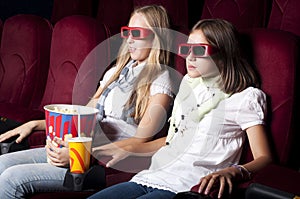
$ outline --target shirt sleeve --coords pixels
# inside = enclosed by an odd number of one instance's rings
[[[115,73],[116,67],[113,67],[109,69],[104,75],[102,79],[101,81],[100,79],[100,87],[102,87],[102,89],[113,75]]]
[[[150,90],[150,96],[153,96],[157,94],[166,94],[173,98],[174,98],[174,92],[172,90],[172,84],[171,79],[169,75],[169,73],[167,70],[165,71],[155,79],[151,85]]]
[[[242,130],[244,130],[252,126],[260,124],[264,124],[265,117],[266,113],[266,97],[264,93],[259,89],[255,88],[251,88],[246,94],[242,102],[239,110],[237,116],[237,123],[240,125]]]

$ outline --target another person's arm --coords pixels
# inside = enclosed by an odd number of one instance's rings
[[[246,164],[242,165],[235,165],[210,174],[200,179],[199,193],[209,194],[212,188],[215,183],[219,183],[219,190],[218,197],[220,198],[224,193],[226,185],[229,189],[229,194],[231,194],[233,187],[233,182],[236,181],[248,180],[252,177],[250,174],[258,171],[264,167],[272,161],[272,156],[269,147],[265,131],[263,125],[257,125],[246,129],[246,131],[250,145],[254,160]]]
[[[0,142],[2,142],[7,139],[14,136],[19,135],[19,136],[16,140],[17,143],[19,143],[33,131],[36,130],[45,130],[45,120],[32,120],[34,121],[30,121],[26,123],[25,123],[18,127],[0,135]]]
[[[170,107],[172,101],[171,97],[165,94],[157,94],[152,96],[150,100],[146,111],[138,126],[137,131],[134,137],[119,141],[99,147],[96,147],[92,150],[97,151],[98,154],[112,156],[112,160],[110,160],[107,164],[108,167],[125,158],[132,154],[137,156],[142,155],[152,154],[165,144],[165,138],[159,139],[158,140],[149,142],[153,138],[155,134],[159,132],[163,126],[167,118],[167,113]]]

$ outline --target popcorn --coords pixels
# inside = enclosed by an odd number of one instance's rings
[[[64,136],[64,140],[66,140],[67,142],[68,139],[73,137],[72,134],[65,134]]]
[[[61,107],[57,107],[55,106],[53,111],[58,112],[56,113],[69,114],[77,114],[77,110],[75,109],[65,108]]]

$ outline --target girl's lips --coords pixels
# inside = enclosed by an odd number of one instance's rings
[[[188,67],[187,68],[191,70],[192,70],[196,69],[196,67],[192,65],[188,65]]]
[[[137,48],[129,47],[128,50],[130,53],[133,53],[136,49]]]

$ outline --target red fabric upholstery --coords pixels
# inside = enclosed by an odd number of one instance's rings
[[[106,24],[111,32],[111,35],[119,34],[121,26],[123,26],[127,25],[130,17],[130,15],[133,10],[133,4],[132,0],[113,0],[103,1],[99,0],[98,5],[97,17],[96,15],[97,20]]]
[[[252,1],[246,0],[206,0],[203,7],[202,14],[201,18],[222,18],[227,20],[231,22],[239,29],[259,27],[265,27],[267,24],[267,11],[269,0],[250,0]]]
[[[282,165],[292,166],[291,163],[292,159],[295,159],[291,150],[293,145],[293,140],[296,135],[296,125],[293,124],[297,113],[295,99],[296,99],[297,83],[296,79],[299,60],[299,46],[297,38],[291,34],[284,32],[265,29],[259,29],[247,34],[249,41],[248,45],[244,46],[250,56],[252,55],[253,62],[257,68],[262,80],[262,88],[269,98],[269,116],[267,120],[267,124],[271,143],[274,154],[275,162]]]
[[[272,164],[268,166],[259,172],[257,174],[253,180],[252,182],[254,183],[258,183],[283,191],[295,194],[299,196],[300,194],[300,175],[299,171],[297,171],[284,167]]]
[[[84,63],[90,63],[90,65],[84,64],[84,69],[80,69],[83,61],[90,52],[102,41],[108,38],[106,26],[97,22],[95,19],[85,16],[71,16],[63,19],[55,25],[52,36],[49,75],[48,72],[48,63],[47,66],[47,71],[39,75],[35,75],[34,77],[44,77],[42,79],[33,83],[23,84],[30,88],[37,86],[41,86],[47,80],[46,89],[39,87],[39,91],[45,91],[42,101],[39,101],[37,110],[33,110],[31,106],[24,107],[20,106],[23,104],[16,102],[14,107],[6,104],[0,104],[0,114],[19,121],[24,122],[34,119],[40,119],[44,117],[43,110],[43,105],[54,103],[73,103],[73,86],[75,81],[79,87],[76,93],[82,92],[86,95],[81,94],[80,102],[86,103],[88,99],[95,91],[97,83],[95,79],[98,74],[95,71],[98,65],[92,63],[91,60]],[[44,139],[42,139],[41,143],[32,142],[33,146],[38,146],[44,143]],[[13,85],[9,77],[4,83]],[[104,57],[107,57],[107,53],[101,51]],[[48,73],[48,79],[43,75]],[[89,65],[93,66],[91,70],[89,70]],[[93,87],[90,86],[92,81],[93,83]],[[20,72],[15,74],[20,76]],[[31,99],[31,94],[27,98]],[[85,81],[84,84],[80,82]],[[77,99],[76,104],[79,103]],[[79,98],[77,93],[77,98]]]
[[[294,122],[298,111],[295,103],[296,99],[297,84],[296,77],[296,70],[299,66],[299,45],[297,42],[297,38],[287,32],[264,29],[257,29],[244,33],[243,39],[243,47],[252,62],[257,68],[262,80],[262,90],[268,95],[269,111],[269,115],[267,119],[267,130],[274,157],[274,165],[269,166],[254,176],[253,180],[239,185],[235,198],[243,198],[245,189],[251,182],[255,182],[265,184],[272,187],[281,189],[289,187],[286,191],[292,191],[299,190],[299,182],[295,186],[296,180],[288,180],[285,175],[290,176],[295,175],[295,179],[300,179],[300,173],[287,169],[287,167],[280,167],[275,165],[282,165],[290,167],[295,166],[299,166],[299,162],[295,164],[294,161],[299,159],[299,151],[296,147],[297,145],[296,141],[297,131],[296,126]],[[251,153],[249,147],[247,147],[248,155],[242,161],[248,161],[252,159],[249,155]],[[194,186],[192,190],[197,192],[198,186]]]
[[[132,1],[124,0],[111,0],[109,1],[99,1],[97,15],[96,19],[108,25],[112,35],[119,33],[121,26],[127,25],[130,17],[131,13],[135,7],[141,7],[147,5],[155,4],[164,6],[166,9],[170,18],[171,23],[174,29],[186,33],[188,32],[188,0],[170,0],[166,1],[158,0],[130,0]],[[113,14],[111,11],[113,7]]]
[[[94,54],[94,56],[87,58],[95,47],[108,37],[105,24],[101,24],[91,17],[78,15],[66,17],[58,22],[54,26],[51,46],[50,65],[46,89],[40,108],[43,112],[43,106],[49,104],[61,103],[72,104],[86,104],[91,96],[96,90],[97,82],[99,79],[99,71],[105,71],[99,67],[107,67],[105,66],[100,66]],[[29,141],[31,148],[45,144],[45,134],[42,130],[38,132],[35,132],[29,136]],[[103,54],[103,58],[108,56],[107,52],[101,51],[102,52],[96,51]],[[101,54],[96,54],[100,56]]]
[[[36,107],[40,104],[46,84],[46,79],[48,72],[49,64],[50,46],[52,30],[52,26],[47,20],[37,16],[29,15],[16,15],[6,20],[4,25],[0,53],[0,99],[0,103],[15,103],[27,107]]]
[[[45,93],[42,100],[41,107],[47,104],[58,103],[72,103],[72,97],[73,87],[77,74],[80,69],[82,63],[89,53],[102,41],[108,38],[107,31],[105,25],[99,23],[94,19],[90,17],[76,15],[78,16],[72,16],[66,17],[61,20],[54,26],[51,46],[50,67]]]
[[[188,1],[186,0],[167,0],[169,1],[161,0],[133,0],[133,6],[136,7],[142,7],[142,6],[154,4],[161,5],[167,10],[172,26],[173,29],[179,31],[183,31],[181,32],[187,33],[188,27]]]
[[[299,8],[300,6],[300,1],[298,0],[273,0],[272,8],[269,21],[268,28],[277,29],[288,31],[300,36],[300,28],[299,23],[300,19],[300,15],[299,11],[294,8]]]
[[[3,27],[3,23],[1,19],[0,20],[0,45],[1,43],[2,33]]]
[[[92,8],[93,6],[93,0],[53,0],[53,5],[51,18],[51,22],[54,24],[63,18],[67,16],[74,15],[81,15],[92,16],[93,12]]]

